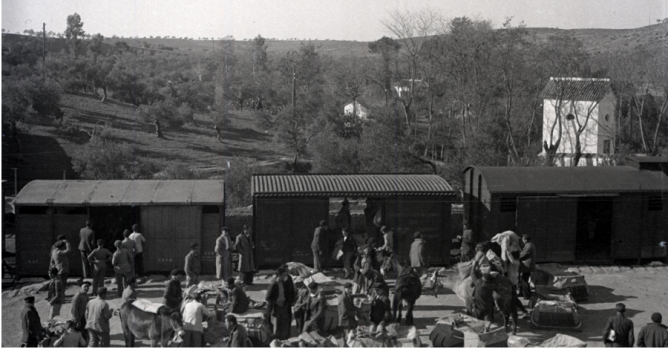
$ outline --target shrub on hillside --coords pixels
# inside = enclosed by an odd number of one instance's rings
[[[156,102],[149,106],[142,106],[142,115],[146,123],[154,123],[157,119],[160,123],[161,127],[168,129],[179,128],[189,121],[187,113],[182,113],[180,109],[176,107],[172,100],[165,100]]]
[[[25,121],[30,122],[37,118],[56,117],[62,117],[62,112],[59,107],[61,96],[61,91],[58,85],[50,80],[45,80],[40,77],[33,75],[34,76],[20,77],[13,76],[7,79],[3,79],[2,94],[2,113],[3,119],[18,121]]]
[[[119,143],[96,136],[94,136],[88,143],[75,151],[72,157],[73,168],[82,178],[89,179],[130,179],[151,178],[156,171],[156,166],[152,163],[136,157],[132,146],[126,143]]]

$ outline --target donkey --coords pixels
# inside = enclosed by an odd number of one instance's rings
[[[164,306],[159,309],[157,314],[146,312],[133,306],[131,302],[127,302],[121,306],[119,313],[120,318],[125,341],[126,347],[133,347],[135,338],[142,339],[150,339],[152,348],[159,345],[163,347],[167,346],[169,340],[173,338],[175,333],[183,334],[183,323],[180,313]]]

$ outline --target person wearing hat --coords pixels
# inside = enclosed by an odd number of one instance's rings
[[[423,238],[422,234],[419,231],[414,234],[414,241],[411,245],[410,252],[409,257],[410,255],[411,267],[417,271],[418,275],[421,276],[428,270],[429,266],[429,257],[427,253],[426,241]]]
[[[60,278],[64,288],[66,288],[67,282],[68,277],[70,272],[69,261],[69,255],[73,250],[72,246],[67,241],[64,235],[58,236],[59,240],[54,244],[54,247],[51,253],[51,262],[54,268],[58,269],[58,274]]]
[[[131,253],[122,247],[122,241],[118,240],[114,243],[116,250],[112,257],[112,264],[114,268],[115,275],[117,287],[117,296],[121,298],[124,288],[127,287],[129,278],[132,277],[132,260]]]
[[[311,244],[311,248],[313,253],[314,259],[314,272],[318,272],[322,271],[322,259],[325,252],[325,244],[326,232],[328,228],[328,224],[326,220],[321,220],[320,225],[316,228],[314,232],[314,236]]]
[[[124,239],[122,241],[122,248],[128,251],[133,258],[133,269],[134,267],[134,263],[135,245],[134,240],[130,239],[131,232],[127,229],[123,230],[123,235]]]
[[[238,270],[241,280],[247,285],[253,285],[253,274],[255,270],[254,255],[253,251],[254,247],[250,234],[250,229],[244,225],[243,233],[237,236],[234,247],[239,254]]]
[[[633,343],[635,342],[634,333],[634,323],[625,316],[625,305],[619,302],[616,306],[616,315],[609,318],[603,336],[603,341],[606,347],[633,347]]]
[[[44,335],[44,330],[42,327],[39,315],[34,306],[35,296],[24,297],[25,305],[21,313],[22,337],[20,347],[37,347],[39,341]]]
[[[88,302],[86,309],[86,327],[90,339],[89,344],[90,347],[110,347],[110,331],[109,320],[112,316],[113,312],[106,301],[107,290],[105,287],[101,287],[98,291],[98,296]]]
[[[98,238],[97,243],[97,248],[90,253],[88,257],[89,261],[93,264],[93,296],[97,295],[98,288],[104,286],[104,281],[106,272],[107,264],[111,260],[113,256],[111,252],[104,247],[104,240]]]
[[[366,282],[365,275],[368,270],[373,268],[373,262],[371,258],[371,251],[373,251],[370,245],[366,245],[358,248],[358,255],[356,260],[354,264],[355,272],[355,276],[353,280],[359,287],[357,293],[366,293]]]
[[[230,335],[228,347],[234,348],[243,347],[247,346],[248,337],[246,329],[244,326],[238,326],[237,318],[233,315],[228,314],[225,318]]]
[[[343,338],[347,338],[350,331],[354,330],[357,326],[357,322],[356,318],[359,314],[359,309],[354,305],[352,293],[353,284],[347,281],[344,285],[343,292],[338,298],[338,315],[339,327],[344,328],[345,337]]]
[[[170,279],[167,284],[163,296],[163,303],[167,306],[173,309],[180,309],[181,303],[183,299],[182,297],[181,278],[185,274],[182,270],[175,269],[170,272]]]
[[[133,232],[131,233],[129,237],[134,243],[134,255],[133,255],[135,267],[135,276],[140,277],[144,276],[143,250],[143,244],[147,243],[143,235],[139,231],[139,225],[135,223],[132,227]]]
[[[651,322],[641,328],[640,333],[639,331],[636,347],[668,347],[668,327],[662,324],[662,314],[656,312],[651,315],[652,324]]]
[[[229,235],[229,229],[226,227],[222,227],[221,235],[217,238],[215,247],[216,261],[216,275],[218,279],[225,281],[232,277],[231,244],[231,239]]]
[[[378,288],[374,293],[371,303],[371,307],[369,319],[371,323],[370,332],[376,333],[376,337],[381,337],[385,332],[385,327],[392,319],[392,307],[386,289]]]
[[[325,297],[322,295],[318,284],[314,281],[308,285],[309,291],[309,297],[307,303],[305,318],[305,322],[303,330],[305,332],[311,332],[313,331],[324,332],[325,316],[327,305]]]
[[[267,302],[267,308],[265,313],[265,317],[273,327],[273,333],[275,338],[282,340],[290,339],[290,330],[292,319],[292,306],[295,302],[295,290],[293,282],[290,276],[286,265],[281,265],[276,271],[276,275],[272,280],[267,290],[265,299]]]
[[[92,282],[87,281],[83,281],[80,288],[79,292],[74,295],[71,301],[71,320],[75,322],[76,329],[81,332],[85,339],[88,339],[87,332],[85,331],[86,321],[86,308],[89,301],[88,293]]]
[[[519,257],[520,261],[519,271],[520,275],[520,294],[525,300],[529,300],[531,297],[531,288],[529,282],[530,277],[532,272],[535,271],[535,258],[536,250],[534,245],[531,241],[531,237],[527,234],[522,234],[522,241],[524,245]]]
[[[48,286],[48,292],[46,300],[49,302],[50,310],[49,316],[49,320],[53,320],[55,317],[60,315],[60,311],[61,307],[65,300],[64,287],[61,280],[58,275],[58,269],[52,268],[49,273],[51,280]]]
[[[345,275],[344,276],[345,279],[352,278],[354,274],[352,267],[353,259],[355,255],[357,249],[357,245],[354,239],[350,234],[348,230],[344,228],[342,231],[343,238],[337,243],[342,253],[344,268]]]
[[[368,269],[363,275],[366,283],[364,287],[367,291],[367,293],[378,293],[379,290],[383,290],[387,295],[389,292],[389,288],[382,274],[378,271],[372,269]]]
[[[475,244],[473,236],[473,231],[469,227],[468,221],[464,219],[463,226],[463,231],[461,240],[460,257],[460,262],[465,262],[469,261],[473,258],[475,254],[475,249],[474,251]]]
[[[83,278],[92,278],[92,266],[87,257],[92,251],[96,247],[96,243],[95,232],[92,228],[92,222],[89,220],[86,221],[86,226],[81,229],[79,233],[80,242],[78,248],[81,256],[83,271]]]
[[[185,264],[184,268],[186,275],[186,288],[187,288],[198,283],[198,279],[201,271],[201,266],[200,257],[198,252],[198,248],[199,244],[197,242],[193,242],[190,246],[190,251],[185,258]]]

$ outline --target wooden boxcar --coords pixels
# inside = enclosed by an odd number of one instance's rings
[[[449,184],[442,178],[436,175],[396,174],[280,175],[253,175],[251,188],[253,200],[253,221],[257,260],[262,266],[273,266],[290,261],[312,265],[313,257],[311,246],[314,231],[321,220],[328,220],[330,198],[366,198],[366,203],[380,208],[382,223],[395,232],[395,248],[399,255],[407,258],[415,231],[421,231],[428,244],[432,264],[448,264],[452,236],[450,221],[451,205],[455,199],[455,194]],[[366,217],[366,227],[353,227],[367,237],[374,237],[382,244],[382,236],[376,236],[377,228],[373,222],[375,217]],[[342,238],[335,221],[330,221],[328,242]]]
[[[660,241],[668,241],[668,177],[662,171],[643,171],[627,166],[607,167],[469,167],[464,172],[466,182],[464,191],[465,214],[478,240],[485,240],[500,232],[511,230],[519,234],[530,234],[538,250],[537,257],[538,262],[612,262],[617,259],[665,258],[665,248],[659,247]]]
[[[203,272],[215,273],[215,257],[213,248],[224,222],[224,184],[222,180],[34,180],[22,189],[15,200],[17,225],[16,244],[18,271],[20,275],[46,275],[50,256],[50,248],[58,235],[64,234],[75,250],[69,257],[72,275],[81,275],[81,259],[78,249],[80,229],[85,226],[86,220],[91,220],[97,237],[105,240],[105,247],[114,252],[113,241],[122,239],[122,232],[135,224],[139,224],[139,230],[147,240],[144,246],[144,266],[147,271],[166,272],[176,268],[183,268],[185,257],[192,242],[199,242]]]

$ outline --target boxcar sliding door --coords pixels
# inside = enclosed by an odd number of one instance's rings
[[[200,243],[200,251],[213,248],[209,246],[201,246],[200,233],[202,225],[202,206],[143,206],[141,210],[141,218],[140,231],[147,240],[144,249],[144,267],[146,271],[159,271],[163,272],[178,268],[183,270],[185,262],[185,257],[189,252],[191,243],[196,242]]]
[[[575,262],[577,207],[577,198],[561,197],[553,197],[517,197],[516,230],[517,235],[529,234],[537,250],[536,262]]]

